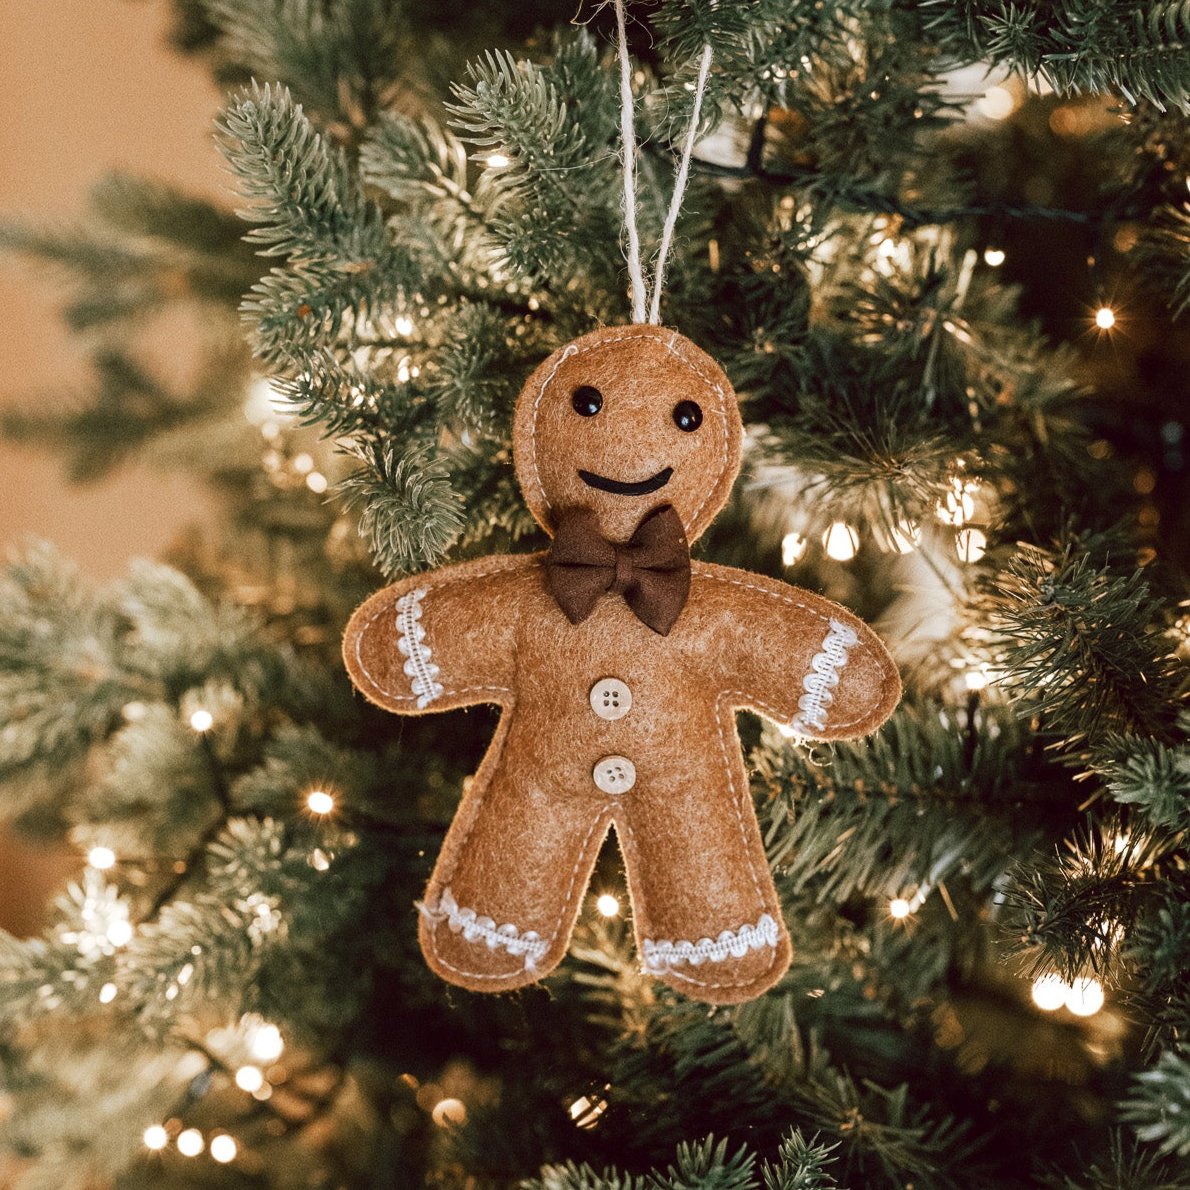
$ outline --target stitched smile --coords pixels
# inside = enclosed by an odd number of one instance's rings
[[[614,480],[597,474],[580,469],[578,473],[583,482],[593,488],[614,494],[633,496],[648,494],[657,491],[668,483],[673,473],[673,467],[667,467],[647,479],[635,482],[626,482]]]

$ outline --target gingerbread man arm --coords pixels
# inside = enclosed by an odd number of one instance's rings
[[[889,717],[901,697],[901,683],[894,661],[879,638],[861,619],[832,601],[766,577],[721,566],[695,564],[693,581],[705,593],[700,603],[718,613],[725,633],[719,637],[715,661],[724,666],[725,695],[733,705],[754,710],[773,720],[792,726],[799,735],[820,740],[854,739],[871,733]]]
[[[515,643],[523,594],[541,560],[536,554],[484,558],[411,577],[373,594],[350,618],[343,641],[344,660],[354,684],[370,700],[394,713],[417,715],[482,703],[508,705],[512,700],[515,669]]]

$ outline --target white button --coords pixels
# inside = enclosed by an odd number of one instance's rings
[[[593,768],[593,780],[598,789],[607,794],[620,794],[628,791],[634,786],[636,779],[635,765],[629,760],[621,756],[608,756],[598,761]]]
[[[597,682],[590,690],[590,703],[596,715],[605,720],[617,720],[626,715],[632,707],[632,694],[630,688],[623,682],[615,678],[606,678]]]

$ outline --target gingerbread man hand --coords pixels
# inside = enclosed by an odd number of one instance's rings
[[[869,734],[889,716],[901,694],[896,668],[877,636],[850,612],[822,598],[765,577],[689,560],[688,548],[723,505],[739,468],[742,429],[734,394],[723,372],[708,356],[671,329],[636,325],[598,330],[553,353],[530,377],[517,403],[514,438],[515,467],[529,508],[555,541],[544,554],[487,558],[417,576],[379,592],[354,613],[343,649],[352,680],[369,699],[399,714],[421,714],[486,702],[503,708],[494,740],[462,800],[421,904],[420,939],[428,964],[445,979],[480,992],[512,989],[539,980],[562,959],[602,840],[614,825],[626,865],[638,949],[646,971],[692,997],[714,1003],[742,1002],[773,986],[789,964],[790,945],[759,833],[734,722],[734,710],[747,707],[821,741]]]

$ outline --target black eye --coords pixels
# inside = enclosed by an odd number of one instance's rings
[[[591,417],[600,412],[603,404],[602,395],[597,388],[587,385],[583,385],[574,390],[572,397],[572,406],[577,413],[585,417]]]
[[[702,423],[702,410],[698,404],[689,400],[682,400],[674,407],[672,416],[677,427],[684,432],[695,432]]]

